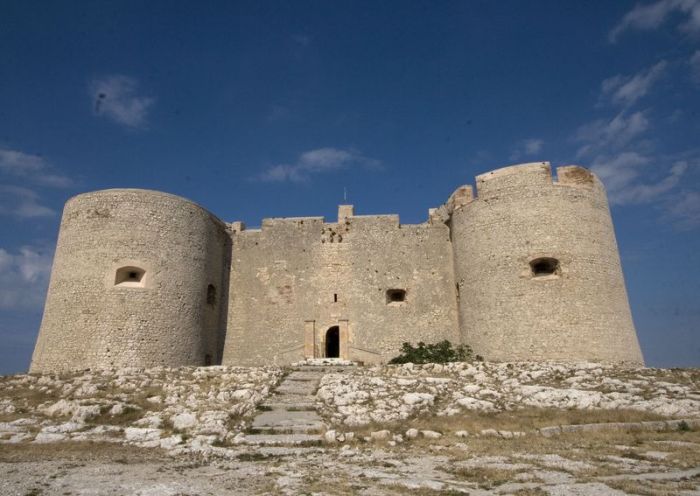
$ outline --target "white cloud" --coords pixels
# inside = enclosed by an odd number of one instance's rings
[[[336,171],[352,167],[377,168],[381,167],[381,161],[366,157],[355,150],[347,150],[328,147],[312,150],[302,153],[294,164],[279,164],[269,168],[257,177],[260,181],[279,182],[285,181],[300,182],[307,181],[312,174]]]
[[[668,164],[667,159],[660,160],[651,153],[651,147],[640,138],[651,126],[644,112],[629,113],[622,111],[610,120],[597,120],[579,127],[572,138],[581,144],[576,154],[578,158],[585,157],[591,162],[591,168],[605,184],[610,204],[618,205],[648,203],[675,188],[688,167],[688,163],[682,160],[676,161],[666,170],[662,164]],[[649,167],[656,163],[656,169],[651,171],[656,180],[650,181]]]
[[[697,50],[691,57],[689,61],[690,66],[691,70],[691,77],[695,83],[700,84],[700,50]]]
[[[92,82],[90,86],[90,93],[96,114],[105,116],[113,121],[131,128],[142,128],[146,126],[147,115],[150,108],[155,102],[154,98],[138,95],[138,81],[133,78],[121,75],[113,75]]]
[[[537,155],[542,149],[544,144],[544,140],[536,138],[531,138],[522,140],[518,143],[513,151],[510,156],[510,160],[518,160],[522,157]]]
[[[683,15],[685,19],[679,26],[680,31],[693,35],[700,34],[700,0],[659,0],[648,4],[638,4],[630,11],[624,15],[622,19],[611,31],[608,37],[610,42],[614,43],[622,33],[628,30],[653,30],[658,28],[675,13]]]
[[[691,229],[700,226],[700,192],[694,191],[687,191],[682,193],[667,204],[667,212],[678,228],[685,229]]]
[[[30,189],[22,187],[5,185],[0,185],[0,215],[7,215],[22,218],[32,218],[49,217],[53,216],[57,213],[50,208],[40,204],[39,195],[34,191]]]
[[[6,149],[0,149],[0,170],[7,173],[18,175],[25,175],[45,169],[45,161],[41,156],[27,154],[19,151]]]
[[[583,143],[575,155],[579,158],[613,147],[617,148],[625,146],[632,140],[646,131],[649,127],[649,121],[642,110],[628,115],[623,111],[610,120],[597,120],[580,126],[574,134],[574,141]]]
[[[18,253],[13,254],[0,247],[0,279],[2,283],[0,287],[0,309],[33,309],[40,308],[43,304],[50,274],[52,258],[49,252],[36,247],[21,247]]]
[[[688,168],[688,163],[684,161],[678,161],[673,164],[663,178],[651,184],[640,182],[644,167],[654,162],[651,158],[635,152],[624,152],[614,156],[600,156],[595,159],[591,168],[605,184],[610,202],[617,205],[647,203],[669,191],[675,187]]]
[[[10,175],[28,178],[42,185],[46,186],[63,188],[71,186],[74,182],[69,178],[60,174],[50,173],[51,167],[43,157],[5,148],[0,148],[0,172]]]
[[[661,61],[648,69],[631,76],[626,76],[618,75],[604,80],[601,85],[603,98],[609,99],[612,103],[625,106],[629,106],[635,103],[639,99],[647,94],[655,82],[659,80],[668,65],[666,61]]]
[[[573,134],[572,141],[578,145],[576,157],[588,161],[591,169],[605,184],[610,205],[633,205],[653,202],[662,207],[670,203],[670,199],[679,188],[682,179],[692,165],[697,165],[697,152],[693,150],[670,157],[661,157],[655,152],[654,141],[645,135],[652,127],[648,110],[632,111],[631,107],[651,91],[652,86],[664,75],[669,63],[663,60],[636,74],[614,76],[603,81],[601,85],[601,100],[623,107],[616,115],[582,124]],[[638,17],[631,16],[627,19],[642,19],[641,12],[648,16],[644,22],[627,20],[625,26],[651,26],[660,21],[656,10],[641,10],[637,7]],[[680,108],[664,120],[671,122],[677,121],[684,113]],[[690,211],[694,200],[689,196],[686,210]]]

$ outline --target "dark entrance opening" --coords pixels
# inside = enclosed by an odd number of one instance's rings
[[[330,358],[339,358],[339,326],[333,326],[328,329],[326,333],[325,342],[325,357]]]

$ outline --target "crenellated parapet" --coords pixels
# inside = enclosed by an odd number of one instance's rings
[[[549,162],[536,162],[505,167],[476,176],[476,190],[470,185],[463,185],[456,189],[448,199],[445,205],[450,214],[455,210],[469,204],[474,201],[488,201],[493,199],[528,196],[543,194],[551,188],[558,187],[569,187],[586,188],[598,195],[605,196],[604,185],[589,169],[575,165],[560,166],[556,168],[556,179],[553,175]]]

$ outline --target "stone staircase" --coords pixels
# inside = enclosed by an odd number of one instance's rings
[[[252,424],[242,441],[246,444],[265,445],[304,445],[319,444],[322,440],[322,434],[327,426],[316,412],[315,395],[322,377],[329,372],[340,372],[352,366],[343,361],[338,361],[337,365],[327,359],[321,365],[302,365],[294,367],[270,396],[258,407],[261,411],[253,420]]]

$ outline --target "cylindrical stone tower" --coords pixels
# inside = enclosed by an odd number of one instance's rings
[[[469,187],[459,189],[451,200],[452,213],[450,223],[459,296],[460,327],[464,341],[488,360],[586,360],[642,364],[643,360],[633,324],[605,190],[597,177],[583,167],[571,166],[557,168],[557,180],[553,182],[549,163],[533,163],[503,168],[477,177],[477,196],[473,199]]]
[[[67,202],[63,214],[42,324],[30,367],[30,372],[59,371],[93,368],[202,365],[219,362],[225,314],[227,286],[225,278],[230,241],[224,224],[198,205],[173,195],[152,191],[129,189],[113,189],[78,195]]]

